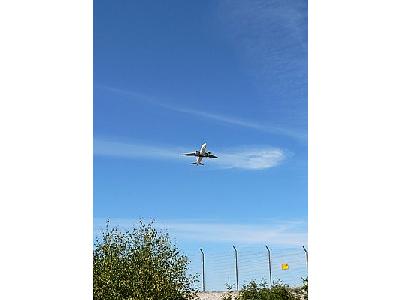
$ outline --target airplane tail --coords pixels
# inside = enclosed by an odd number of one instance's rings
[[[204,163],[198,162],[200,163],[194,162],[191,164],[198,165],[204,165]]]

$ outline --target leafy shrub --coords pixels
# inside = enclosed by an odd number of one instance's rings
[[[294,292],[298,299],[307,300],[308,300],[308,278],[304,278],[306,279],[303,279],[303,286],[299,288],[294,289],[293,292]]]
[[[258,284],[254,281],[252,281],[248,284],[243,286],[243,288],[239,291],[238,295],[234,295],[232,291],[231,287],[228,287],[228,293],[222,297],[222,300],[300,300],[304,300],[308,299],[308,283],[307,278],[301,288],[293,289],[289,288],[289,286],[284,284],[279,281],[273,283],[271,287],[268,287],[268,284],[264,282]]]
[[[168,234],[156,230],[152,225],[141,222],[130,231],[122,232],[116,227],[110,229],[108,221],[106,229],[102,234],[101,238],[96,240],[93,253],[93,299],[134,300],[187,300],[196,298],[196,292],[192,287],[197,278],[187,273],[189,260],[171,243]]]

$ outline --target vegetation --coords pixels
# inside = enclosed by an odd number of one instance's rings
[[[303,286],[299,288],[294,289],[294,293],[296,294],[298,298],[304,300],[308,300],[308,277],[304,279],[303,280]]]
[[[243,286],[243,287],[236,296],[234,294],[231,287],[227,287],[229,291],[227,295],[223,296],[222,300],[308,300],[308,281],[309,280],[305,279],[301,288],[290,289],[289,286],[278,281],[273,283],[269,288],[267,283],[263,282],[257,284],[255,281],[252,281],[248,284]]]
[[[133,300],[188,300],[196,298],[196,292],[192,287],[197,278],[187,273],[189,260],[171,243],[168,234],[159,231],[154,228],[152,223],[148,224],[141,222],[130,231],[123,232],[116,227],[110,229],[108,221],[107,226],[100,239],[96,240],[93,253],[93,299]]]

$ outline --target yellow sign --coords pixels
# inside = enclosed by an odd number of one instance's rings
[[[288,270],[289,269],[289,265],[286,263],[281,265],[282,270]]]

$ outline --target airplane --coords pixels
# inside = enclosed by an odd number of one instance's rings
[[[207,144],[205,143],[201,145],[201,149],[194,152],[185,153],[184,155],[189,156],[194,156],[196,157],[196,161],[191,164],[199,165],[203,165],[205,164],[201,162],[203,158],[216,158],[218,157],[211,153],[213,152],[206,151],[206,148]]]

